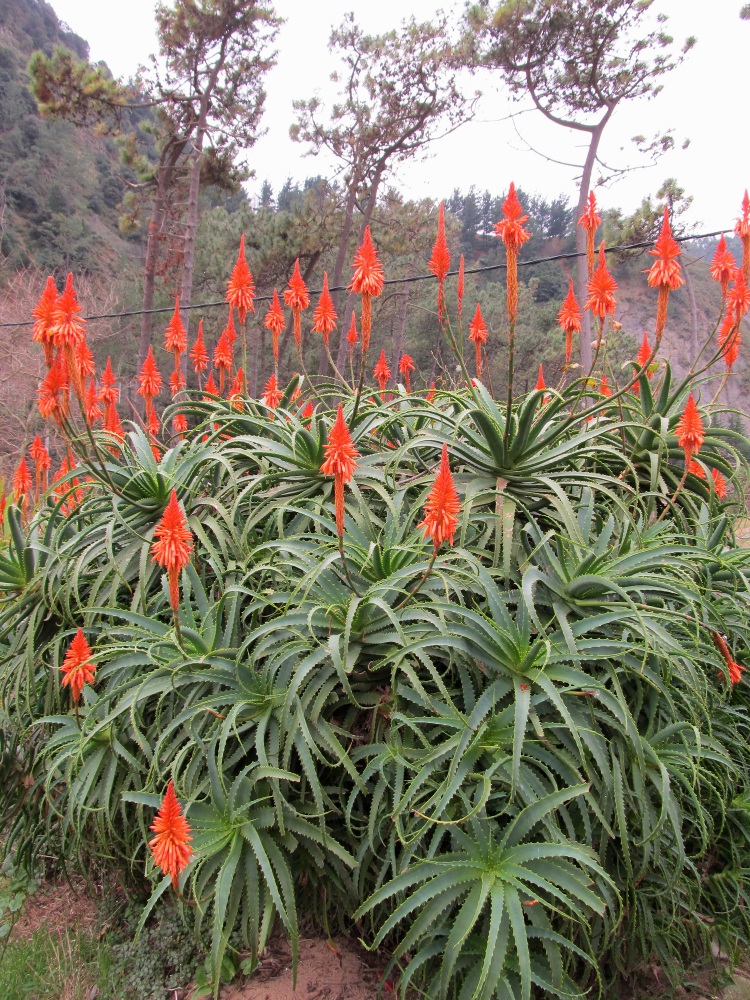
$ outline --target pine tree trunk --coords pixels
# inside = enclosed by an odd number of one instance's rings
[[[190,311],[195,260],[195,246],[198,216],[203,143],[204,139],[207,107],[204,100],[201,117],[196,130],[191,156],[190,178],[183,250],[183,261],[180,292],[180,307],[182,320],[186,330],[189,331]],[[187,375],[187,351],[182,358],[183,375]]]

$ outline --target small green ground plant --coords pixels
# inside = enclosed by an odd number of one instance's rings
[[[359,380],[293,378],[280,390],[274,373],[261,400],[249,399],[233,366],[230,337],[218,354],[228,399],[214,385],[183,392],[156,420],[157,365],[141,373],[148,422],[122,432],[109,375],[91,395],[72,331],[78,321],[68,289],[49,311],[50,374],[40,398],[72,449],[63,473],[30,512],[21,498],[7,512],[9,539],[0,559],[0,672],[3,748],[2,808],[7,850],[30,862],[43,843],[55,843],[68,864],[96,855],[154,883],[142,926],[171,893],[205,942],[215,995],[226,959],[251,971],[276,925],[296,944],[301,920],[350,929],[388,955],[386,972],[399,995],[464,1000],[610,995],[654,965],[679,984],[687,956],[708,961],[716,944],[733,958],[748,944],[747,879],[750,856],[750,758],[747,684],[741,676],[750,650],[747,552],[734,544],[733,519],[745,506],[731,488],[742,467],[738,434],[722,426],[720,406],[704,398],[707,369],[737,344],[745,302],[742,271],[733,272],[719,348],[706,341],[704,364],[679,381],[658,350],[678,266],[668,231],[657,245],[658,312],[655,343],[616,371],[608,364],[604,332],[615,301],[604,258],[591,274],[589,307],[600,322],[594,370],[518,396],[513,390],[515,256],[523,221],[510,196],[499,232],[506,244],[510,371],[502,404],[464,367],[461,327],[443,326],[461,377],[425,393],[392,386],[379,361],[379,391],[365,385],[371,301],[384,287],[370,233],[355,259],[353,289],[363,299]],[[169,781],[177,792],[179,852],[148,847]],[[297,272],[287,296],[300,337],[306,290]],[[177,362],[184,349],[177,312],[166,341]],[[313,324],[323,335],[333,307],[321,301]],[[435,269],[442,286],[447,270],[444,245]],[[87,644],[74,664],[70,652],[79,633]],[[107,409],[105,431],[95,427],[99,401]],[[481,366],[481,327],[471,329]]]

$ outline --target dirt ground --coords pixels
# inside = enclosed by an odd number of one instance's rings
[[[299,945],[296,993],[292,986],[291,954],[289,950],[274,948],[269,958],[264,958],[254,976],[241,987],[231,986],[221,993],[221,1000],[375,1000],[381,973],[370,955],[355,942],[337,937],[330,943],[318,938],[302,938]],[[383,996],[388,996],[387,987]]]
[[[62,879],[58,881],[43,884],[34,894],[25,901],[20,915],[12,930],[11,939],[24,940],[30,939],[36,931],[42,928],[57,931],[66,929],[87,931],[93,934],[97,933],[101,925],[101,919],[98,912],[97,902],[87,891],[86,883],[75,881],[71,884]]]

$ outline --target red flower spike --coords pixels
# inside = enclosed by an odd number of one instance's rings
[[[537,381],[535,387],[535,391],[542,391],[547,388],[543,372],[543,366],[540,362]]]
[[[179,504],[175,490],[173,489],[168,503],[161,518],[154,531],[154,540],[151,546],[152,559],[166,570],[169,583],[170,603],[175,614],[179,607],[179,574],[188,565],[193,547],[193,537],[184,514]]]
[[[684,281],[677,258],[682,252],[672,235],[667,208],[665,206],[662,227],[653,249],[647,252],[657,258],[647,274],[647,281],[650,287],[657,287],[659,291],[655,329],[656,341],[660,342],[666,323],[669,292],[677,289]]]
[[[34,462],[37,470],[49,470],[51,466],[51,460],[47,450],[39,435],[36,435],[29,450],[29,455]]]
[[[689,394],[685,408],[676,428],[676,433],[679,446],[685,451],[685,459],[688,465],[693,455],[697,455],[704,441],[704,427],[693,394]]]
[[[404,375],[405,382],[405,386],[407,393],[411,392],[410,379],[410,373],[416,370],[413,359],[409,354],[405,353],[401,357],[398,367],[399,372]]]
[[[235,377],[229,390],[228,398],[233,408],[241,411],[243,407],[243,396],[245,392],[245,378],[243,368],[240,366],[237,370]]]
[[[465,265],[464,254],[460,255],[457,283],[457,310],[459,327],[461,327],[463,303],[465,288]]]
[[[352,317],[350,326],[346,338],[349,345],[350,355],[353,353],[354,346],[358,339],[356,324],[356,316],[354,311],[352,311]]]
[[[213,356],[213,366],[219,370],[219,391],[223,396],[225,378],[230,372],[233,365],[233,352],[226,328],[220,336],[215,348]]]
[[[439,208],[437,237],[433,246],[432,254],[428,265],[429,271],[438,278],[438,320],[442,322],[445,306],[444,282],[450,266],[450,255],[446,241],[444,215],[444,202],[441,201]]]
[[[717,498],[721,500],[727,497],[728,491],[726,481],[722,474],[716,469],[711,469],[711,475],[713,480],[714,490]]]
[[[84,337],[75,350],[75,355],[77,367],[81,378],[84,382],[89,377],[95,374],[96,368],[93,355]]]
[[[616,301],[614,293],[618,287],[617,283],[609,271],[606,263],[604,243],[601,243],[599,251],[599,262],[587,286],[588,298],[585,304],[585,309],[589,309],[602,323],[607,314],[614,314],[616,306]]]
[[[323,285],[319,300],[314,312],[312,331],[322,334],[325,343],[329,344],[329,336],[336,328],[337,314],[329,291],[328,272],[324,272]]]
[[[743,255],[742,270],[744,277],[746,283],[750,283],[750,197],[746,188],[742,203],[742,214],[735,225],[734,232],[741,240],[743,248]]]
[[[607,398],[611,397],[613,394],[612,388],[609,385],[607,378],[606,373],[604,373],[601,378],[599,390],[601,395]]]
[[[154,358],[152,345],[149,350],[138,377],[139,387],[136,393],[144,398],[146,406],[146,419],[149,420],[152,411],[153,399],[160,394],[162,386],[162,379]]]
[[[32,335],[33,341],[41,343],[44,350],[47,367],[52,365],[54,346],[52,331],[58,306],[59,298],[54,278],[49,276],[42,294],[37,304],[32,311],[32,316],[34,320]]]
[[[170,374],[169,384],[170,394],[173,400],[179,392],[186,387],[186,381],[181,369],[180,367]]]
[[[589,281],[593,275],[595,263],[595,254],[594,243],[596,230],[601,223],[602,219],[598,212],[594,191],[590,191],[588,197],[587,205],[577,225],[585,229],[587,238],[587,264]]]
[[[234,323],[232,307],[230,305],[228,316],[227,324],[223,332],[230,347],[232,347],[237,339],[237,335]]]
[[[285,304],[292,310],[293,318],[293,333],[298,350],[301,350],[301,311],[308,308],[310,300],[309,293],[300,271],[299,258],[296,258],[293,274],[283,294]]]
[[[707,478],[705,470],[701,464],[696,460],[691,458],[688,464],[687,469],[688,473],[692,474],[699,478],[704,480]]]
[[[179,366],[179,355],[187,350],[187,333],[181,318],[179,308],[179,298],[176,296],[174,312],[165,330],[165,349],[174,354],[175,368]]]
[[[91,661],[92,651],[81,628],[79,628],[67,651],[60,669],[63,674],[62,685],[70,687],[74,704],[78,705],[85,683],[93,683],[95,677],[96,665]]]
[[[734,282],[727,296],[727,311],[733,312],[735,321],[738,325],[742,318],[750,310],[750,289],[745,278],[744,272],[739,268],[734,271]]]
[[[203,320],[200,319],[197,336],[189,355],[193,369],[196,374],[200,374],[208,368],[209,357],[205,347],[203,329]]]
[[[190,827],[182,811],[175,794],[173,781],[170,780],[160,808],[150,829],[156,834],[149,842],[155,865],[171,878],[173,888],[177,891],[181,872],[188,866],[193,853],[189,845],[192,839]]]
[[[47,420],[51,415],[59,425],[69,412],[69,381],[67,363],[64,356],[60,351],[55,358],[47,374],[38,389],[38,407],[43,419]]]
[[[435,395],[435,385],[434,381],[431,381],[429,389],[426,395],[426,402],[431,402]]]
[[[99,391],[99,399],[105,406],[105,410],[111,406],[116,405],[119,400],[119,388],[116,387],[116,379],[113,372],[111,358],[108,356],[105,368],[100,380]]]
[[[567,365],[571,362],[572,354],[572,338],[574,333],[579,333],[581,328],[582,314],[574,292],[573,281],[571,277],[568,292],[557,315],[558,322],[566,336],[565,349],[565,360]]]
[[[528,216],[523,214],[523,210],[517,197],[514,184],[512,182],[508,194],[502,205],[503,219],[496,223],[494,230],[495,234],[501,238],[506,248],[506,268],[507,306],[508,320],[511,327],[515,324],[517,312],[518,293],[517,258],[519,247],[530,238],[530,234],[524,229],[522,224],[528,220]]]
[[[32,486],[31,476],[24,456],[22,456],[13,478],[13,491],[16,504],[21,497],[26,495]]]
[[[204,395],[203,400],[206,401],[211,401],[211,396],[219,396],[219,391],[213,376],[213,372],[210,372],[204,389],[205,393],[210,395]]]
[[[742,678],[742,673],[746,670],[743,666],[734,661],[725,639],[717,632],[712,632],[712,637],[715,645],[721,654],[725,661],[727,669],[726,675],[732,686],[740,682]],[[720,679],[724,679],[724,671],[719,671],[717,675]]]
[[[382,293],[385,281],[382,265],[372,242],[370,226],[365,227],[362,243],[356,252],[352,266],[354,272],[349,288],[356,294],[361,295],[362,303],[361,330],[363,355],[368,352],[372,326],[371,299],[378,296]]]
[[[354,445],[344,417],[342,404],[340,402],[336,419],[329,432],[324,449],[325,458],[320,468],[321,473],[325,476],[334,476],[335,511],[337,532],[340,539],[344,537],[344,485],[351,481],[357,468],[356,460],[360,455]]]
[[[149,432],[153,437],[157,437],[161,431],[161,423],[158,415],[156,411],[152,410],[149,417],[148,428]]]
[[[723,232],[722,234],[710,264],[710,272],[713,280],[721,284],[722,292],[722,298],[726,298],[729,282],[732,280],[736,266],[736,261],[732,253],[728,250]]]
[[[241,237],[238,257],[228,282],[226,298],[231,308],[237,308],[240,321],[243,325],[248,312],[254,312],[253,302],[255,295],[255,287],[251,272],[246,259],[245,250],[245,238],[243,233]]]
[[[173,432],[181,437],[188,431],[188,423],[187,418],[184,413],[179,412],[173,417],[172,426]]]
[[[423,519],[417,527],[424,528],[424,536],[432,539],[436,552],[445,540],[452,546],[456,529],[459,523],[460,503],[449,464],[447,446],[443,444],[440,466],[434,484],[425,504]]]
[[[643,338],[641,345],[636,356],[636,361],[639,368],[643,368],[652,356],[652,349],[649,343],[647,332],[644,331]],[[653,372],[647,370],[646,374],[649,379],[653,378]]]
[[[265,385],[261,399],[264,405],[271,409],[276,409],[284,395],[278,387],[276,374],[272,374]]]
[[[305,421],[309,421],[312,417],[314,413],[315,409],[312,400],[309,400],[304,409],[302,413],[302,419]]]
[[[119,415],[115,406],[111,404],[107,409],[105,420],[105,430],[116,437],[120,441],[124,440],[125,433]]]
[[[51,332],[54,346],[64,348],[76,348],[85,335],[85,320],[80,319],[78,315],[82,310],[78,302],[73,283],[72,274],[68,273],[64,290],[58,301],[53,317]]]
[[[488,332],[481,311],[480,305],[477,304],[474,316],[469,325],[469,340],[475,344],[475,365],[477,378],[481,380],[482,374],[482,346],[487,342]]]
[[[386,360],[385,351],[382,350],[373,372],[375,379],[378,381],[382,399],[385,388],[391,376],[391,371]]]

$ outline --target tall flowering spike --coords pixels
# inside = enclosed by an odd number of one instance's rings
[[[229,389],[228,398],[233,408],[241,411],[243,407],[243,397],[245,390],[245,378],[243,368],[240,366],[237,370],[235,377]]]
[[[503,219],[496,223],[494,230],[495,234],[501,238],[506,248],[506,261],[507,307],[509,324],[515,324],[517,311],[518,293],[517,262],[518,251],[521,245],[530,238],[530,234],[523,227],[523,223],[527,221],[529,217],[523,214],[523,209],[517,197],[514,183],[511,183],[508,194],[502,205]]]
[[[617,283],[608,269],[605,256],[605,248],[602,242],[599,252],[599,262],[587,286],[588,297],[584,308],[590,310],[600,321],[600,336],[605,317],[609,314],[614,314],[616,306],[616,301],[614,293],[618,287]]]
[[[209,400],[211,395],[215,396],[219,396],[219,390],[214,379],[213,372],[210,372],[204,388],[204,392],[209,395],[203,397],[204,401]]]
[[[436,389],[434,381],[431,381],[430,386],[425,398],[427,403],[431,402],[435,395]]]
[[[722,298],[726,298],[729,282],[733,279],[736,266],[736,261],[732,253],[728,250],[723,232],[722,234],[710,264],[710,272],[714,281],[720,283],[722,291]]]
[[[711,472],[714,488],[715,495],[719,500],[726,498],[728,491],[726,481],[723,475],[716,469],[712,469]]]
[[[704,441],[704,427],[694,396],[690,393],[684,410],[676,427],[676,434],[679,446],[684,449],[686,465],[690,462],[691,458],[698,453]]]
[[[59,426],[69,411],[69,392],[70,388],[67,363],[64,356],[60,351],[55,358],[44,379],[38,389],[38,407],[43,419],[47,420],[51,415]]]
[[[78,318],[82,310],[77,298],[73,283],[72,273],[68,273],[64,290],[58,301],[53,317],[52,336],[55,346],[65,348],[69,347],[76,348],[85,335],[85,320]]]
[[[481,380],[482,376],[482,347],[487,341],[488,333],[487,328],[482,315],[480,305],[477,304],[474,316],[469,325],[469,338],[475,345],[475,359],[476,377]]]
[[[191,829],[183,813],[175,794],[173,781],[170,780],[160,808],[150,829],[156,834],[149,842],[155,864],[167,875],[171,878],[173,888],[177,891],[181,872],[188,866],[193,853],[190,844],[192,840]]]
[[[227,284],[227,291],[226,298],[231,308],[237,308],[240,321],[243,325],[248,312],[254,312],[253,302],[255,295],[255,288],[253,278],[245,256],[245,237],[242,233],[237,260]]]
[[[598,212],[596,199],[593,191],[590,190],[586,207],[577,224],[586,231],[587,241],[587,260],[589,281],[593,275],[595,264],[595,252],[594,243],[596,230],[601,223],[602,219]]]
[[[456,529],[459,523],[460,503],[449,464],[447,446],[443,444],[440,466],[434,484],[425,504],[424,517],[417,528],[424,528],[425,538],[432,538],[436,552],[445,540],[452,546]]]
[[[31,476],[26,461],[25,456],[22,456],[14,474],[13,481],[13,491],[16,504],[20,499],[26,495],[31,488],[32,484]]]
[[[464,254],[460,255],[457,283],[457,310],[459,327],[461,327],[462,321],[463,302],[465,290],[465,263]]]
[[[209,357],[204,343],[203,320],[201,319],[199,323],[197,337],[190,351],[189,355],[194,372],[199,375],[208,368]]]
[[[536,391],[542,391],[547,388],[546,383],[544,377],[543,369],[543,365],[544,364],[540,363],[538,372],[538,376],[535,388]]]
[[[58,306],[59,298],[55,282],[53,276],[48,276],[43,293],[32,311],[32,316],[34,320],[33,326],[32,339],[43,346],[47,367],[51,366],[53,358],[54,346],[52,329],[54,325],[56,312]]]
[[[712,632],[713,641],[726,663],[726,677],[733,686],[740,682],[745,668],[734,660],[729,649],[724,637],[717,632]],[[725,678],[724,671],[719,671],[718,675],[720,679]]]
[[[739,356],[742,338],[739,325],[732,311],[728,310],[725,315],[718,333],[718,344],[728,372],[732,370]]]
[[[107,409],[105,417],[105,431],[113,435],[120,441],[124,441],[125,432],[115,405],[110,405]]]
[[[224,391],[224,384],[225,376],[229,374],[233,365],[233,352],[231,343],[225,329],[220,336],[215,348],[213,358],[213,366],[219,370],[219,386],[222,396]]]
[[[186,381],[180,366],[170,373],[169,384],[170,395],[174,399],[180,391],[186,387]]]
[[[108,356],[105,368],[100,380],[99,389],[99,399],[105,406],[105,415],[109,407],[116,405],[119,400],[119,389],[116,385],[116,379],[112,368],[111,357]]]
[[[727,295],[727,312],[731,311],[734,315],[735,322],[739,325],[742,317],[750,311],[750,289],[745,278],[744,271],[738,268],[734,271],[734,282]]]
[[[649,343],[647,331],[644,331],[642,342],[640,347],[636,356],[636,361],[639,368],[643,368],[652,356],[652,349]],[[646,374],[649,379],[653,378],[653,372],[647,369]]]
[[[750,197],[746,188],[742,203],[742,213],[735,226],[734,232],[741,239],[743,250],[742,272],[746,283],[750,285]]]
[[[391,371],[388,365],[384,349],[382,350],[373,372],[375,378],[379,384],[381,395],[382,396],[386,386],[391,376]]]
[[[233,309],[230,305],[229,310],[227,324],[223,332],[226,337],[231,348],[237,339],[237,335],[234,322],[233,313]]]
[[[582,318],[582,314],[574,290],[572,277],[569,281],[568,292],[557,315],[558,322],[565,335],[565,358],[566,364],[570,364],[572,357],[573,333],[580,333]]]
[[[38,498],[41,492],[46,491],[47,485],[47,474],[51,466],[51,458],[46,448],[39,435],[37,435],[32,443],[29,452],[31,458],[35,464],[36,493]]]
[[[301,311],[308,308],[310,301],[309,293],[300,271],[299,258],[296,258],[293,274],[283,294],[285,303],[292,311],[293,317],[293,333],[298,350],[301,350],[302,337],[301,330]]]
[[[344,417],[342,404],[340,403],[335,421],[329,433],[324,449],[325,458],[320,470],[324,476],[334,476],[335,512],[338,537],[343,540],[344,530],[344,485],[352,480],[357,466],[356,458],[361,457],[354,445]]]
[[[85,384],[86,379],[95,374],[96,369],[94,357],[84,337],[75,350],[75,355],[77,367],[80,377]]]
[[[357,343],[358,337],[356,325],[356,316],[354,311],[352,311],[352,316],[350,326],[346,338],[349,345],[350,359],[353,353],[355,343]]]
[[[695,475],[697,478],[705,480],[707,478],[705,470],[701,464],[696,459],[691,459],[687,468],[688,473]]]
[[[152,410],[149,417],[148,426],[149,433],[153,437],[158,437],[161,431],[161,423],[156,410]]]
[[[100,396],[97,390],[95,379],[92,377],[87,386],[84,398],[84,413],[87,423],[92,426],[99,420],[103,419],[103,412],[100,406]]]
[[[438,278],[438,318],[441,323],[445,309],[445,279],[450,266],[450,254],[448,249],[445,231],[444,210],[444,202],[441,201],[439,208],[437,237],[433,246],[432,253],[428,266],[431,273]]]
[[[271,331],[275,367],[278,369],[279,353],[279,347],[278,342],[280,334],[283,332],[286,322],[278,294],[278,290],[274,287],[272,303],[264,318],[264,324],[265,328]]]
[[[373,298],[378,297],[382,292],[385,280],[382,266],[372,241],[369,224],[365,229],[361,245],[356,251],[352,267],[354,272],[349,287],[354,293],[361,296],[362,306],[361,327],[363,356],[368,352],[372,325],[371,303]]]
[[[173,433],[180,436],[181,441],[188,428],[188,423],[186,415],[182,412],[178,412],[173,416],[172,425]]]
[[[281,401],[283,394],[279,388],[276,376],[274,372],[269,378],[264,388],[261,400],[265,406],[271,409],[275,409]]]
[[[139,387],[136,393],[144,398],[146,406],[146,420],[148,421],[152,411],[154,397],[159,396],[162,386],[162,379],[153,354],[153,348],[149,345],[149,350],[138,377]]]
[[[303,410],[302,415],[302,419],[307,422],[311,419],[315,411],[315,408],[312,400],[309,400]]]
[[[323,286],[318,303],[314,311],[312,331],[322,334],[325,343],[328,344],[329,340],[329,336],[336,328],[337,314],[329,290],[329,285],[327,272],[324,272]]]
[[[606,374],[607,373],[603,373],[601,379],[599,389],[602,396],[607,397],[611,397],[613,394],[612,388],[609,385]]]
[[[413,358],[407,353],[402,354],[402,355],[398,365],[398,371],[404,375],[406,392],[411,392],[410,379],[410,373],[416,370]]]
[[[175,367],[179,366],[180,355],[187,350],[187,332],[181,319],[179,307],[179,297],[176,297],[174,312],[165,330],[165,349],[174,354]]]
[[[659,290],[655,331],[656,341],[660,342],[666,323],[669,292],[677,289],[684,281],[677,258],[682,252],[672,234],[667,208],[665,206],[662,227],[653,249],[648,252],[657,258],[647,273],[647,280],[650,287],[655,287]]]
[[[176,491],[173,489],[168,503],[161,518],[154,531],[154,540],[151,546],[152,559],[166,570],[169,583],[171,609],[176,613],[179,606],[179,574],[188,565],[193,547],[193,537],[184,514],[178,502]]]
[[[91,658],[92,652],[81,627],[77,631],[68,649],[61,666],[61,671],[63,675],[62,684],[70,687],[74,704],[78,705],[85,683],[93,683],[95,676],[96,667]]]

